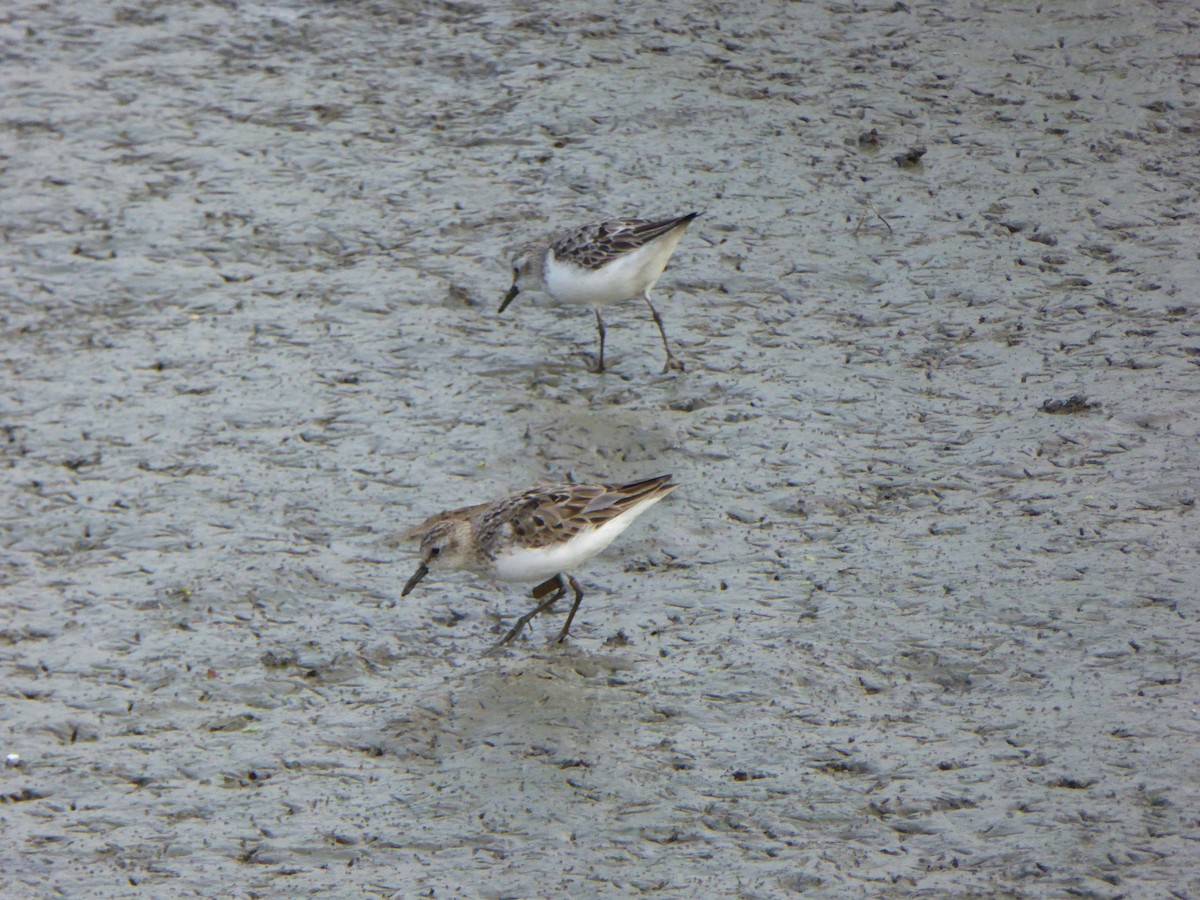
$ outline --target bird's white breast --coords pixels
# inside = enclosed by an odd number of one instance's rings
[[[596,270],[580,268],[567,261],[558,259],[551,253],[547,260],[544,276],[547,291],[560,302],[598,307],[638,297],[654,285],[661,276],[671,256],[683,235],[683,229],[678,229],[653,242],[617,258]]]
[[[568,573],[604,550],[642,513],[665,495],[661,494],[649,498],[595,529],[582,531],[566,542],[539,548],[524,548],[514,544],[496,557],[493,575],[497,580],[522,582],[541,581],[561,573]]]

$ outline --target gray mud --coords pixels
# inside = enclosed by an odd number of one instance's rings
[[[622,4],[617,18],[584,3],[18,3],[1,17],[0,240],[3,751],[21,762],[0,770],[0,892],[4,897],[347,896],[1200,896],[1197,492],[1200,488],[1199,17],[1191,2]],[[499,659],[481,656],[530,598],[465,577],[430,578],[401,603],[414,558],[393,536],[431,513],[551,479],[638,478],[668,471],[684,485],[580,575],[588,593],[568,647],[546,647],[562,619],[552,615]],[[591,315],[524,296],[498,317],[512,248],[555,229],[614,214],[678,214],[703,208],[655,294],[688,373],[662,377],[659,338],[641,303],[609,311],[609,375],[590,375]]]

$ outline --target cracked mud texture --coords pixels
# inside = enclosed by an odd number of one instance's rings
[[[590,896],[1200,896],[1197,492],[1200,487],[1200,120],[1196,6],[1181,2],[1014,3],[624,4],[615,15],[584,3],[18,3],[0,13],[0,327],[2,753],[21,757],[0,773],[0,891],[5,897]],[[522,588],[445,575],[398,600],[416,558],[394,535],[434,512],[562,477],[634,479],[671,471],[683,485],[579,575],[588,593],[567,647],[546,647],[562,619],[551,615],[497,659],[481,655],[531,602]],[[591,375],[592,317],[527,294],[498,317],[514,247],[592,218],[701,211],[654,294],[687,373],[662,377],[659,336],[639,301],[608,311],[610,373]]]

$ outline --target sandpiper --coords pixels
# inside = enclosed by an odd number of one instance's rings
[[[590,306],[595,314],[599,343],[596,372],[604,372],[604,346],[606,330],[598,308],[641,296],[649,307],[660,332],[666,354],[664,373],[672,369],[683,370],[683,365],[671,354],[661,317],[650,300],[650,291],[660,277],[687,227],[701,213],[694,212],[675,218],[660,220],[621,218],[585,225],[549,240],[527,244],[513,260],[513,283],[498,309],[502,313],[522,289],[542,289],[559,302]]]
[[[491,502],[440,513],[404,533],[404,539],[420,539],[420,564],[400,594],[406,597],[430,571],[440,569],[464,569],[499,581],[540,582],[531,592],[538,605],[518,620],[497,645],[508,643],[538,614],[550,608],[571,586],[575,599],[556,641],[565,640],[584,593],[570,571],[601,552],[639,516],[677,487],[668,474],[645,480],[623,484],[560,484],[538,487]]]

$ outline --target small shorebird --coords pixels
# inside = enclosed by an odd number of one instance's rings
[[[604,346],[606,330],[598,308],[641,296],[649,307],[660,332],[666,354],[665,373],[671,369],[683,370],[683,366],[671,353],[661,318],[650,299],[650,291],[660,277],[687,227],[701,213],[693,212],[676,218],[655,221],[635,218],[623,218],[585,225],[551,240],[526,244],[513,261],[514,281],[498,310],[502,313],[523,288],[541,289],[560,302],[593,307],[599,336],[599,349],[596,372],[604,372]]]
[[[548,609],[565,594],[568,585],[574,590],[574,602],[556,641],[565,639],[584,593],[569,571],[601,552],[640,515],[677,487],[669,474],[641,481],[624,484],[561,484],[539,487],[492,502],[440,513],[402,534],[405,539],[420,539],[421,563],[400,594],[405,597],[433,569],[465,569],[498,581],[541,582],[531,592],[538,605],[517,621],[496,647],[513,640],[534,616]]]

